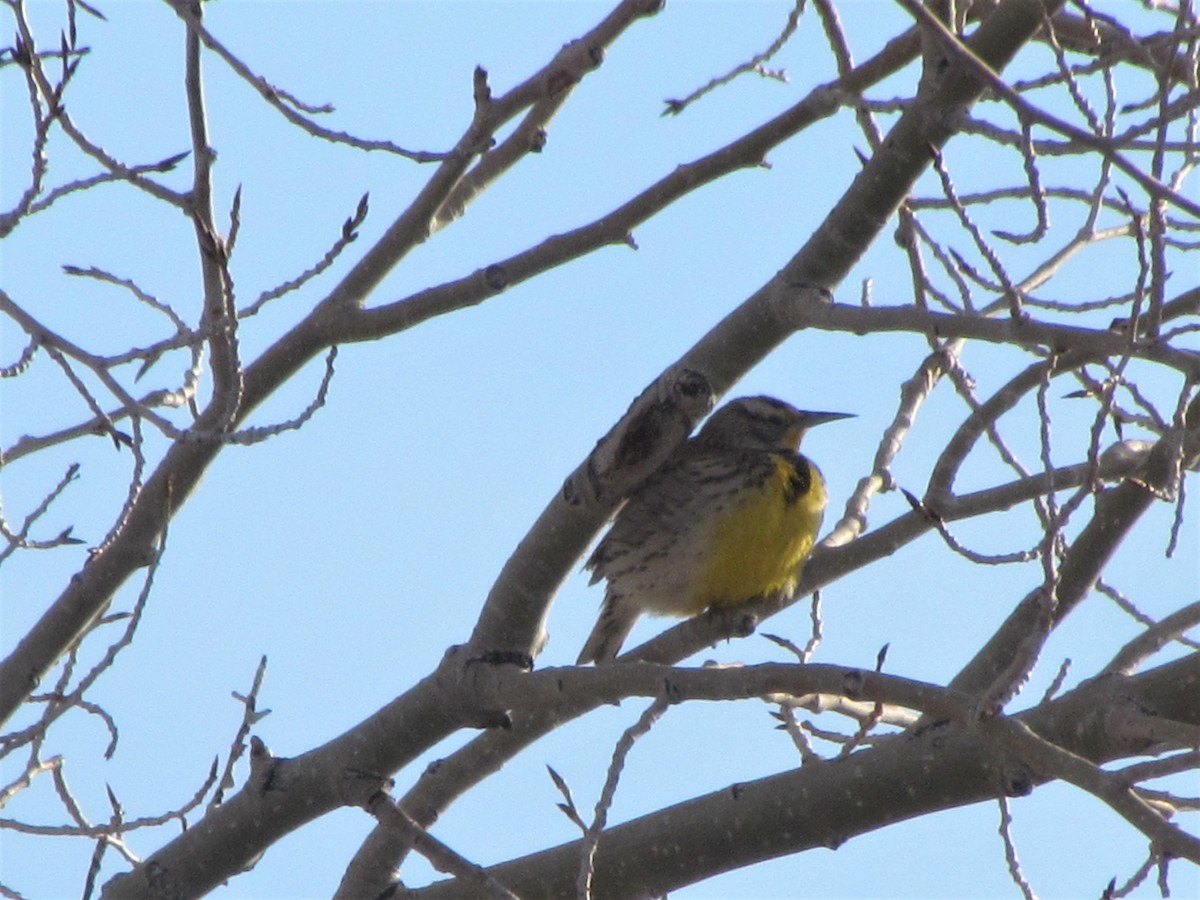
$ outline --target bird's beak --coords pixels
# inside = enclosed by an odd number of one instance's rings
[[[835,412],[820,412],[804,411],[800,426],[805,429],[829,422],[843,419],[855,417],[855,414],[851,414]]]
[[[789,440],[794,446],[798,447],[803,434],[811,427],[829,422],[847,418],[854,418],[854,414],[827,412],[803,411],[800,420],[793,426],[788,435]]]

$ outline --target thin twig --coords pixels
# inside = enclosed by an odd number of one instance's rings
[[[200,39],[206,47],[214,52],[240,77],[253,87],[267,103],[289,121],[309,134],[331,142],[345,144],[365,151],[381,151],[398,155],[417,162],[436,162],[446,158],[446,153],[409,150],[390,141],[359,138],[348,133],[324,127],[301,113],[326,113],[334,111],[331,104],[307,104],[253,72],[250,67],[229,50],[207,30],[186,0],[164,0]]]
[[[1003,842],[1006,862],[1010,877],[1013,882],[1019,889],[1026,900],[1036,900],[1036,895],[1022,872],[1015,845],[1011,832],[1012,818],[1010,813],[1007,798],[1001,793],[997,798],[1000,815],[998,830]]]
[[[605,782],[595,808],[594,817],[581,842],[580,851],[580,865],[576,883],[577,898],[587,900],[591,897],[595,857],[599,841],[606,824],[608,813],[628,755],[636,741],[646,735],[672,702],[665,695],[656,698],[643,712],[635,723],[624,732],[615,746]]]
[[[729,83],[741,75],[753,73],[768,79],[784,82],[789,81],[785,70],[767,68],[766,64],[787,42],[796,30],[805,0],[795,0],[794,6],[789,13],[782,29],[766,49],[739,64],[723,75],[714,78],[682,99],[668,99],[664,101],[666,105],[662,115],[679,115],[691,104],[700,98],[718,88]]]
[[[207,810],[211,811],[223,802],[226,791],[232,789],[235,783],[233,775],[234,767],[246,752],[247,747],[246,740],[254,725],[270,713],[270,709],[262,710],[257,709],[258,696],[265,676],[267,657],[263,654],[256,669],[250,690],[245,696],[233,691],[232,695],[243,707],[242,719],[232,741],[215,791],[207,806]],[[216,761],[214,761],[214,773],[216,769]]]

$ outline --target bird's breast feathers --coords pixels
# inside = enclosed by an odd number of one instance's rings
[[[826,497],[825,485],[819,472],[811,462],[798,454],[772,453],[768,470],[760,482],[741,491],[729,508],[714,516],[710,553],[698,576],[689,613],[693,614],[714,605],[738,604],[754,597],[794,588],[801,563],[810,551],[820,528]]]
[[[800,565],[809,552],[820,527],[826,496],[824,481],[816,467],[801,454],[778,452],[747,454],[698,454],[663,471],[628,503],[590,561],[596,577],[608,578],[610,592],[633,599],[642,610],[652,614],[693,615],[711,606],[736,605],[757,596],[794,588]]]

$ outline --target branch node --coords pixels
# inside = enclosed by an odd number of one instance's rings
[[[574,504],[589,496],[594,500],[613,500],[626,495],[659,468],[673,450],[690,434],[696,423],[712,409],[715,399],[710,382],[704,374],[686,367],[676,367],[654,382],[637,398],[614,428],[598,442],[587,463],[587,485],[580,484],[577,478],[569,478],[563,487],[564,497]]]

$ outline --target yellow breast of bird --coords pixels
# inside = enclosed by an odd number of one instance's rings
[[[612,528],[588,562],[594,580],[608,579],[608,597],[623,598],[647,614],[691,616],[713,606],[734,605],[764,594],[794,587],[795,578],[818,533],[827,496],[824,482],[815,465],[797,453],[704,451],[685,455],[649,480],[618,514]]]
[[[768,462],[719,510],[713,512],[706,556],[693,583],[688,614],[694,614],[712,606],[731,605],[782,590],[793,591],[802,563],[811,550],[821,524],[826,498],[825,482],[816,466],[800,455],[770,454]]]

